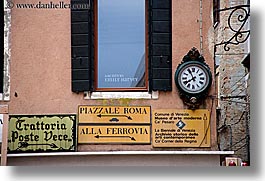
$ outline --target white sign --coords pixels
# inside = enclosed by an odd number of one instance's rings
[[[0,143],[2,143],[2,135],[3,121],[3,114],[0,114]]]

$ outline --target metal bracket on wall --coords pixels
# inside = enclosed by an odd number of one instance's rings
[[[230,39],[222,41],[222,42],[215,44],[215,49],[219,46],[224,45],[224,49],[225,51],[229,51],[230,49],[229,45],[237,45],[246,42],[250,35],[250,29],[246,30],[244,30],[244,27],[249,19],[250,15],[250,6],[249,4],[247,5],[240,5],[232,7],[221,9],[217,10],[217,11],[222,12],[227,11],[231,11],[228,17],[228,21],[227,21],[229,29],[232,31],[233,35]],[[234,27],[235,21],[236,19],[236,22],[239,26]]]

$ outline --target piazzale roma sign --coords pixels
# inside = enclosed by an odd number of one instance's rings
[[[75,131],[76,123],[76,116],[74,115],[9,115],[8,150],[9,153],[18,152],[34,152],[63,151],[75,151],[76,137]]]
[[[79,123],[103,124],[107,123],[108,124],[112,123],[131,124],[150,124],[151,116],[150,114],[151,110],[150,106],[79,106],[78,111],[78,117]]]
[[[79,106],[78,111],[78,119],[79,123],[78,130],[78,143],[81,144],[150,144],[151,140],[151,127],[150,123],[151,119],[151,106]]]

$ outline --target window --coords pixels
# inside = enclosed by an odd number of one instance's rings
[[[97,0],[97,7],[96,38],[97,44],[96,55],[96,86],[97,90],[136,90],[147,90],[146,84],[147,80],[146,71],[147,63],[145,54],[146,50],[146,15],[145,0],[131,0],[127,1],[121,0]]]
[[[213,12],[214,26],[216,26],[220,21],[220,11],[219,13],[220,5],[220,0],[213,0]]]
[[[71,32],[72,82],[72,91],[77,93],[80,92],[120,92],[129,91],[149,93],[155,91],[172,91],[172,19],[171,0],[76,0],[71,0],[71,4],[78,3],[90,3],[90,9],[71,9]]]

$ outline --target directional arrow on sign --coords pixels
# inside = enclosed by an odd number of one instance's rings
[[[94,137],[98,139],[101,138],[129,138],[133,141],[137,141],[136,140],[134,137],[128,136],[101,136],[97,135]]]
[[[19,142],[19,146],[20,144],[19,148],[25,148],[29,146],[50,146],[52,148],[58,148],[58,146],[53,143],[51,144],[30,144],[26,142]]]
[[[99,114],[96,116],[100,118],[105,117],[125,117],[129,120],[133,120],[132,117],[125,115],[117,115],[113,114],[111,115],[107,114],[105,115]]]

